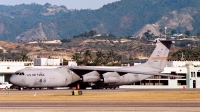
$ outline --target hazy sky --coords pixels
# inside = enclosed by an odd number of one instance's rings
[[[102,7],[103,5],[117,1],[121,1],[119,0],[0,0],[0,4],[6,5],[10,5],[23,4],[23,3],[28,4],[35,3],[44,5],[44,4],[48,2],[49,3],[53,5],[64,5],[69,9],[98,9]]]

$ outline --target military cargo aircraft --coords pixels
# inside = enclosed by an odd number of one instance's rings
[[[19,86],[19,91],[23,88],[33,88],[54,87],[67,87],[76,86],[78,83],[81,87],[81,89],[84,89],[89,86],[93,88],[98,88],[116,86],[134,83],[148,78],[154,75],[177,77],[173,75],[161,74],[161,73],[166,65],[167,59],[172,41],[173,40],[165,40],[157,39],[152,42],[154,42],[156,46],[153,52],[147,62],[139,65],[128,67],[124,67],[114,68],[106,67],[100,68],[102,67],[86,66],[64,66],[56,68],[50,69],[27,68],[23,69],[17,71],[11,76],[10,81],[12,84]]]

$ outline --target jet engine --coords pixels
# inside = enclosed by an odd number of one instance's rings
[[[120,82],[116,83],[119,85],[129,84],[139,81],[140,74],[136,74],[128,73],[126,74],[125,74],[122,76],[120,76]]]
[[[90,72],[84,75],[82,75],[80,80],[83,82],[96,82],[100,80],[100,75],[97,71],[94,71]]]
[[[152,76],[153,75],[148,75],[138,74],[128,73],[122,76],[120,76],[120,82],[116,83],[118,85],[122,85],[129,84],[137,82],[141,80],[143,80]]]
[[[116,72],[107,72],[101,75],[104,77],[101,79],[102,82],[107,83],[116,83],[120,82],[120,77],[118,73]]]

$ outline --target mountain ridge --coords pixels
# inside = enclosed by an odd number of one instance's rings
[[[94,29],[98,31],[98,33],[105,34],[113,34],[117,36],[128,36],[132,35],[137,36],[141,36],[144,32],[137,32],[147,25],[155,25],[159,27],[155,29],[157,30],[154,35],[158,35],[160,29],[168,28],[168,34],[171,30],[176,29],[178,33],[182,33],[187,30],[191,31],[194,34],[199,32],[200,28],[198,25],[200,22],[200,8],[198,5],[200,2],[199,0],[194,1],[188,0],[133,0],[122,0],[117,2],[116,2],[105,5],[101,8],[96,10],[91,10],[87,9],[83,10],[70,10],[63,6],[57,6],[46,3],[45,5],[33,4],[28,5],[24,4],[14,6],[10,6],[0,5],[0,40],[13,41],[24,41],[50,39],[62,39],[67,37],[71,38],[75,35]],[[146,30],[156,30],[151,28],[146,28]]]

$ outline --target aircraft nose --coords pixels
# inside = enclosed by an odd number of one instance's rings
[[[17,81],[17,77],[13,75],[10,77],[10,83],[15,84],[16,86]]]

